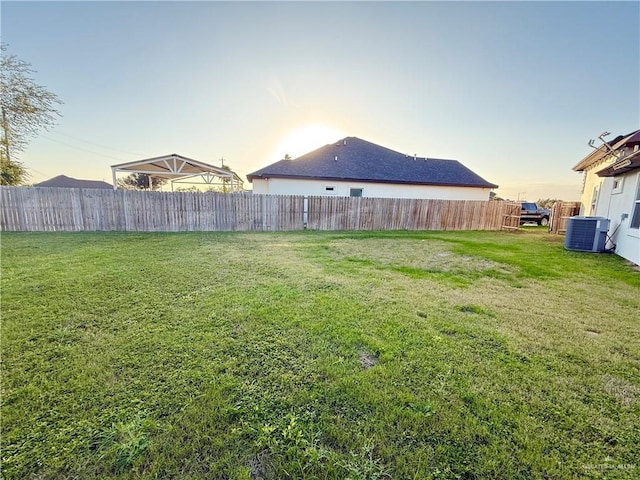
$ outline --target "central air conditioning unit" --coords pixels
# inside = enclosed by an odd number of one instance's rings
[[[609,227],[609,220],[604,217],[596,217],[574,216],[569,218],[566,231],[564,247],[568,250],[591,252],[605,252],[605,247],[607,234]]]

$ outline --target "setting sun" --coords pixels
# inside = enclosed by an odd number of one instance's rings
[[[274,155],[275,159],[279,160],[288,155],[293,158],[303,155],[327,144],[338,140],[345,136],[336,129],[323,125],[309,125],[295,130],[285,137],[278,147]]]

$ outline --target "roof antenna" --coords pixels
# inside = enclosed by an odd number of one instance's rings
[[[613,155],[616,159],[619,158],[615,151],[612,148],[603,138],[611,134],[607,131],[603,131],[597,138],[602,142],[601,146],[597,147],[594,145],[595,141],[594,139],[590,139],[588,143],[588,145],[596,150],[600,150],[603,145],[608,153],[609,153]]]

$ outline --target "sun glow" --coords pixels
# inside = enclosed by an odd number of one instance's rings
[[[281,160],[287,155],[294,159],[302,155],[324,146],[329,143],[335,142],[345,136],[336,129],[323,125],[309,125],[292,131],[279,145],[274,155],[276,160]]]

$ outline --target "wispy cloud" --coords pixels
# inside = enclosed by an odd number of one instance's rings
[[[275,99],[278,104],[285,106],[295,106],[288,96],[286,90],[280,77],[276,72],[270,72],[267,79],[266,84],[267,90],[271,96]]]

